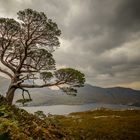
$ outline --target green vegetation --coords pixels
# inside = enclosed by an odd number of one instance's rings
[[[27,105],[25,104],[32,101],[32,99],[20,99],[16,101],[16,103],[20,103],[24,106]]]
[[[14,106],[8,105],[4,97],[0,96],[0,140],[96,140],[132,140],[136,140],[140,139],[140,110],[135,110],[115,111],[109,110],[102,108],[102,109],[84,112],[72,113],[67,116],[58,115],[54,115],[48,114],[47,118],[42,111],[35,112],[35,115],[30,114],[23,109],[19,109]]]
[[[0,140],[55,140],[62,139],[65,137],[63,133],[61,133],[61,131],[57,129],[56,128],[53,124],[49,123],[46,121],[42,119],[41,119],[35,115],[30,114],[24,110],[23,109],[19,109],[14,106],[12,106],[8,105],[7,101],[1,95],[0,98]],[[46,119],[47,121],[47,118]]]
[[[61,125],[61,128],[66,132],[72,137],[77,140],[95,140],[93,139],[100,140],[136,140],[140,139],[140,111],[138,110],[131,110],[119,111],[115,111],[104,109],[99,109],[101,110],[88,111],[86,112],[72,113],[66,117],[62,116],[57,116],[56,119],[58,119]]]

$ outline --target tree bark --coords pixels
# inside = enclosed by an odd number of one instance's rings
[[[12,105],[12,103],[14,96],[15,90],[18,88],[14,87],[9,87],[9,88],[6,94],[6,98],[9,104]]]

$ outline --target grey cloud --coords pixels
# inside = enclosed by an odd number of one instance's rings
[[[62,31],[62,43],[60,47],[54,54],[59,67],[65,65],[68,67],[72,67],[77,68],[81,70],[86,74],[87,82],[97,85],[106,86],[117,85],[121,83],[139,81],[140,61],[140,41],[139,37],[140,33],[140,1],[138,0],[85,0],[32,0],[0,0],[0,16],[11,16],[16,17],[16,12],[22,9],[28,8],[32,8],[46,13],[48,17],[53,19],[58,25]]]
[[[132,30],[132,31],[136,31],[139,30],[140,16],[140,1],[138,0],[123,0],[120,4],[116,9],[116,14],[114,18],[113,19],[113,23],[116,27],[117,29],[121,30],[128,32]]]
[[[132,39],[132,35],[140,31],[139,27],[140,19],[140,1],[138,0],[130,0],[118,1],[110,0],[102,1],[92,0],[94,1],[87,0],[84,4],[84,2],[79,0],[77,3],[74,3],[79,11],[70,17],[69,23],[69,27],[65,27],[64,33],[64,37],[66,37],[70,39],[78,37],[82,37],[83,38],[82,42],[89,39],[94,40],[98,38],[92,45],[86,47],[86,50],[88,50],[99,53],[103,52],[107,50],[112,49],[119,46],[124,43],[128,40]],[[72,7],[71,10],[73,9]]]
[[[27,9],[25,8],[30,8],[34,9],[38,11],[44,12],[48,17],[49,18],[53,19],[60,27],[60,28],[64,26],[63,24],[64,20],[67,15],[69,10],[70,4],[68,0],[62,1],[64,0],[1,0],[0,3],[0,12],[4,14],[3,15],[12,17],[16,18],[16,13],[20,10]]]

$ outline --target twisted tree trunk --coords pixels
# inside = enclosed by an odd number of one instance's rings
[[[14,99],[14,94],[17,88],[15,87],[10,86],[6,94],[6,98],[9,104],[12,105],[13,97]]]
[[[16,92],[17,87],[15,83],[17,83],[18,79],[19,81],[19,76],[16,75],[18,74],[16,74],[12,77],[11,82],[9,86],[8,90],[6,94],[6,98],[9,104],[12,105],[12,103],[14,96],[15,90]]]

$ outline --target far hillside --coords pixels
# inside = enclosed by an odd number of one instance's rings
[[[83,87],[78,89],[78,92],[76,96],[69,96],[59,90],[54,90],[47,88],[35,89],[31,89],[29,90],[31,94],[33,101],[29,105],[33,106],[34,105],[57,105],[61,104],[66,105],[74,105],[91,103],[95,103],[114,104],[121,104],[134,105],[139,106],[140,104],[140,92],[139,90],[135,90],[128,88],[118,87],[108,88],[104,88],[93,86],[89,84],[85,84],[85,86]],[[5,93],[7,88],[8,88],[9,81],[6,79],[2,77],[0,79],[0,93]],[[21,93],[22,92],[18,90],[15,96],[14,102],[19,99],[22,98]]]

